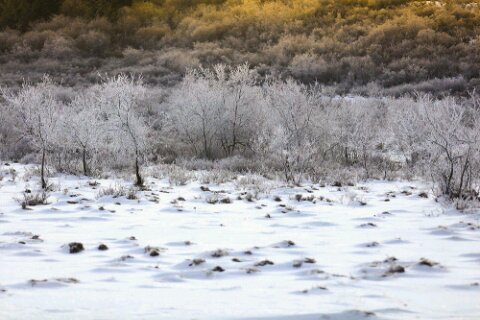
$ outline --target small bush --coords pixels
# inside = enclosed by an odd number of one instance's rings
[[[128,191],[126,196],[128,200],[136,200],[138,199],[137,190],[133,188],[130,188]]]
[[[213,169],[213,170],[203,173],[200,178],[200,182],[203,184],[220,184],[229,182],[235,179],[236,176],[231,171],[219,169]]]
[[[466,198],[468,199],[460,198],[456,198],[458,199],[454,199],[453,203],[456,209],[463,212],[468,213],[470,212],[473,213],[477,212],[480,207],[480,199],[478,198]]]
[[[212,195],[208,195],[205,200],[206,200],[207,203],[212,204],[217,204],[219,202],[219,198],[218,194],[210,194]]]
[[[128,195],[128,190],[123,186],[119,183],[116,184],[116,185],[112,187],[112,186],[105,188],[100,189],[97,194],[97,198],[99,198],[107,196],[111,196],[114,198],[124,197]]]
[[[220,203],[225,204],[231,204],[233,202],[231,198],[227,197],[223,198],[220,200]]]
[[[247,190],[255,193],[257,197],[259,194],[265,194],[269,192],[272,188],[272,186],[266,179],[261,176],[252,174],[248,174],[239,178],[235,181],[235,185],[237,189],[242,190]]]
[[[179,167],[174,166],[169,169],[168,175],[169,183],[173,186],[182,186],[186,185],[195,178],[194,174],[186,170]]]
[[[33,193],[29,190],[24,191],[23,194],[22,198],[18,200],[22,208],[22,209],[26,210],[27,208],[31,206],[46,205],[48,204],[49,193],[48,189],[37,193]]]

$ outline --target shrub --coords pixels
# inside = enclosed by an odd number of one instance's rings
[[[22,195],[22,198],[17,200],[20,204],[22,208],[22,209],[26,210],[29,206],[48,205],[49,191],[46,189],[36,193],[33,193],[29,190],[24,191]]]
[[[179,167],[175,166],[171,166],[168,171],[168,175],[169,183],[174,186],[182,186],[186,185],[195,178],[195,174]]]
[[[253,174],[247,174],[249,175],[242,176],[235,180],[235,185],[237,189],[252,192],[254,193],[254,197],[257,198],[261,194],[268,194],[273,187],[272,182],[267,181],[266,179],[261,176]]]
[[[120,183],[116,183],[115,186],[112,186],[100,189],[97,194],[97,198],[101,198],[107,196],[112,196],[113,198],[126,197],[129,191],[128,189]]]
[[[236,178],[235,174],[234,174],[230,171],[219,169],[212,169],[211,171],[203,172],[200,176],[200,182],[203,184],[220,184],[229,182],[235,179]]]

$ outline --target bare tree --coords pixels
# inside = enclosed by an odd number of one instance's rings
[[[125,152],[133,154],[136,186],[144,186],[144,179],[141,173],[141,165],[144,163],[148,147],[147,140],[149,132],[147,123],[142,111],[142,105],[146,93],[146,89],[141,80],[125,75],[120,75],[106,80],[107,81],[100,86],[98,99],[107,118],[110,129],[108,134],[113,146],[117,152]]]
[[[253,70],[250,70],[248,64],[244,64],[235,68],[230,71],[226,80],[219,79],[223,88],[225,99],[223,108],[221,115],[220,128],[218,133],[218,137],[227,157],[235,154],[239,147],[244,149],[249,148],[256,131],[263,125],[262,104],[263,100],[261,88],[255,85],[256,77]],[[216,70],[225,66],[215,66]],[[219,73],[224,74],[225,70]]]
[[[285,178],[288,182],[299,183],[299,177],[295,174],[304,172],[312,168],[315,161],[317,138],[315,131],[315,120],[319,106],[317,92],[314,88],[308,88],[299,84],[292,80],[288,80],[285,82],[277,81],[269,84],[266,88],[268,103],[271,113],[271,126],[276,127],[273,138],[271,136],[273,151],[272,155],[276,155],[281,160]]]
[[[173,117],[178,132],[183,141],[189,145],[197,156],[203,156],[209,159],[214,159],[213,149],[219,126],[219,121],[221,112],[225,97],[221,83],[218,79],[224,79],[221,67],[213,70],[205,69],[189,70],[182,82],[178,87],[174,89],[170,97],[169,102],[171,105]]]
[[[89,158],[98,151],[99,145],[104,137],[106,126],[106,120],[102,111],[101,106],[97,98],[99,94],[98,90],[92,89],[88,89],[83,92],[78,94],[65,109],[62,119],[63,130],[66,134],[66,138],[68,142],[67,148],[71,150],[75,153],[81,153],[82,171],[85,176],[91,175],[91,169],[89,166]]]
[[[36,85],[24,83],[21,89],[16,93],[8,92],[2,89],[2,95],[18,115],[24,138],[28,139],[32,144],[41,154],[41,169],[40,176],[42,189],[48,188],[46,177],[46,172],[47,156],[49,152],[54,152],[55,143],[58,136],[58,117],[61,112],[62,107],[55,97],[55,87],[51,80],[48,76],[44,76],[43,81]]]
[[[478,158],[480,154],[480,115],[478,110],[460,105],[452,98],[445,99],[441,101],[434,101],[429,97],[421,97],[422,113],[422,123],[427,129],[426,139],[428,143],[429,165],[433,181],[439,184],[440,191],[451,198],[463,198],[465,194],[473,192],[480,176],[478,164]]]

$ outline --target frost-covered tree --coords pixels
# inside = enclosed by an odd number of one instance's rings
[[[251,148],[251,143],[257,131],[263,122],[263,114],[264,110],[262,88],[255,84],[256,76],[246,63],[235,68],[230,69],[223,65],[217,65],[210,69],[201,69],[189,70],[181,84],[173,90],[169,100],[173,117],[177,131],[183,142],[190,146],[196,156],[214,159],[223,156],[231,156]]]
[[[452,97],[439,101],[434,101],[429,97],[421,97],[421,123],[426,129],[426,136],[429,170],[434,181],[442,193],[452,198],[461,198],[473,192],[478,193],[480,175],[479,171],[480,143],[480,113],[478,109],[458,104]]]
[[[23,138],[28,139],[32,146],[38,150],[41,156],[41,163],[40,176],[42,189],[47,189],[46,171],[47,157],[49,152],[54,152],[56,143],[58,143],[59,134],[58,130],[59,116],[62,112],[62,105],[56,100],[55,93],[56,87],[48,76],[45,76],[41,82],[35,85],[24,83],[21,89],[15,93],[2,90],[2,95],[11,106],[13,111],[16,113],[20,122],[19,125],[23,134]]]
[[[109,127],[108,134],[108,138],[115,152],[122,157],[132,155],[134,160],[134,167],[137,186],[143,186],[144,180],[141,171],[141,167],[146,158],[146,153],[149,147],[147,142],[149,131],[146,118],[144,115],[145,108],[142,107],[146,93],[146,89],[141,80],[125,75],[121,75],[107,79],[99,88],[97,98],[107,118]]]
[[[406,168],[413,174],[422,164],[422,162],[427,155],[425,146],[426,140],[426,128],[422,122],[420,103],[408,98],[402,98],[393,101],[389,101],[392,115],[389,124],[394,135],[393,149],[392,152],[397,152],[399,159],[406,164]]]
[[[378,131],[381,127],[382,119],[378,118],[379,107],[370,101],[361,98],[351,100],[344,100],[341,105],[337,108],[331,123],[330,124],[333,134],[333,139],[343,155],[344,164],[348,166],[358,164],[362,166],[365,171],[366,177],[370,176],[369,167],[369,160],[373,155],[373,150],[379,141]]]
[[[257,130],[263,125],[263,96],[261,88],[255,85],[256,79],[254,71],[250,69],[246,63],[231,70],[228,75],[218,80],[223,89],[224,101],[224,105],[221,111],[220,127],[218,133],[218,139],[227,156],[231,156],[240,148],[244,149],[249,148]],[[216,70],[221,69],[217,73],[222,75],[226,73],[224,66],[216,66]]]
[[[225,97],[221,81],[219,80],[224,78],[223,69],[219,68],[211,69],[203,69],[189,70],[186,75],[181,84],[173,90],[169,100],[176,129],[183,142],[190,146],[196,156],[202,156],[210,159],[214,159],[214,148],[219,127],[222,110],[225,103]]]
[[[72,101],[67,105],[62,116],[62,130],[66,133],[65,137],[67,141],[67,149],[74,153],[79,153],[81,157],[82,171],[85,176],[91,174],[91,169],[89,166],[90,158],[98,152],[105,134],[106,128],[106,122],[105,115],[102,111],[98,96],[101,94],[95,89],[90,89],[76,95]]]
[[[272,156],[277,158],[282,164],[285,178],[288,182],[299,183],[299,177],[295,174],[304,172],[312,168],[317,152],[317,135],[315,134],[316,118],[319,115],[318,92],[315,88],[308,88],[299,84],[292,80],[287,80],[286,82],[276,81],[268,85],[266,88],[269,109],[271,113],[270,124],[275,129],[271,132],[273,134],[270,140],[272,143]]]

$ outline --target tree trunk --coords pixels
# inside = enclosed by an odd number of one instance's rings
[[[464,183],[465,175],[469,166],[469,157],[467,153],[467,158],[465,162],[464,166],[462,170],[459,184],[458,189],[458,198],[460,198],[461,199],[463,195],[463,187]],[[469,191],[471,190],[466,190]]]
[[[364,171],[365,169],[367,179],[371,178],[370,177],[368,167],[367,155],[365,145],[363,148],[363,161]]]
[[[82,155],[83,172],[84,175],[87,176],[88,176],[88,170],[86,156],[86,148],[83,148]]]
[[[451,182],[453,178],[454,170],[454,165],[453,160],[450,160],[450,172],[448,177],[447,180],[445,193],[451,198],[449,199],[453,199],[453,191],[451,187]]]
[[[140,173],[140,168],[138,156],[138,154],[137,152],[135,159],[135,166],[136,182],[136,186],[138,186],[140,187],[144,185],[144,182],[142,177]]]
[[[41,185],[44,190],[47,188],[47,185],[45,177],[45,168],[46,156],[46,152],[44,148],[42,151],[41,174]]]

